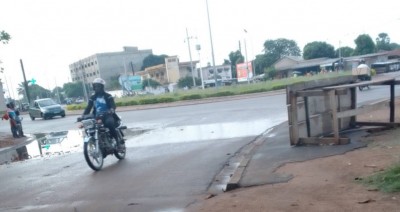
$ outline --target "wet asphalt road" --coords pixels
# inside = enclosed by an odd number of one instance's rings
[[[133,136],[127,141],[128,152],[126,160],[120,161],[111,156],[106,157],[104,169],[98,173],[90,170],[84,161],[82,153],[67,153],[60,156],[51,156],[0,166],[0,211],[159,211],[181,211],[200,198],[204,198],[211,183],[228,159],[243,146],[251,141],[263,131],[287,119],[284,94],[254,98],[206,104],[136,111],[119,112],[129,129],[147,129],[144,134]],[[75,120],[77,116],[70,117],[31,121],[26,117],[24,121],[24,128],[27,133],[60,131],[61,130],[72,130],[76,128]],[[382,95],[383,90],[374,88],[359,96],[359,101],[367,101],[373,95]],[[9,131],[4,125],[0,127],[0,132]]]
[[[0,210],[19,211],[159,211],[181,211],[198,199],[205,198],[210,185],[214,178],[226,163],[241,147],[250,142],[259,134],[271,125],[278,123],[286,118],[286,108],[274,109],[279,102],[284,103],[284,95],[264,97],[197,105],[124,112],[120,113],[129,129],[147,129],[142,135],[131,136],[126,143],[128,150],[126,160],[119,161],[111,155],[106,158],[104,168],[99,172],[93,172],[86,164],[79,147],[73,153],[57,154],[6,165],[0,166]],[[76,129],[74,122],[77,116],[69,116],[65,118],[57,118],[50,120],[40,120],[31,121],[25,117],[24,126],[26,133],[45,132]],[[77,139],[71,139],[73,143]]]

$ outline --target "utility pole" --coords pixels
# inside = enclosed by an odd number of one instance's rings
[[[196,87],[195,77],[194,74],[193,65],[191,53],[190,43],[190,39],[193,37],[189,37],[188,33],[188,29],[186,27],[186,33],[188,45],[188,47],[190,59],[191,73],[193,81],[193,87]]]
[[[29,105],[31,104],[29,91],[28,86],[28,81],[27,83],[26,78],[24,68],[22,59],[20,59],[20,62],[23,75],[24,81],[24,87],[27,98],[28,103]]]
[[[204,89],[204,83],[202,70],[201,63],[201,58],[200,53],[201,47],[199,43],[198,45],[197,43],[196,48],[198,52],[199,58],[199,63],[200,67],[199,68],[201,80],[201,84],[203,91]]]
[[[206,0],[207,14],[208,18],[208,22],[210,38],[211,50],[212,54],[212,58],[213,66],[212,66],[214,73],[215,85],[216,89],[218,87],[217,76],[217,70],[215,68],[215,61],[213,45],[212,36],[210,20],[210,18],[208,4],[208,0]]]

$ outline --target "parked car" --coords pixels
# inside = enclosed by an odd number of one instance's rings
[[[33,106],[29,108],[29,113],[31,120],[35,120],[35,118],[42,118],[46,120],[47,119],[57,116],[65,117],[65,110],[58,104],[53,100],[49,98],[43,98],[45,99],[41,99],[35,100]]]

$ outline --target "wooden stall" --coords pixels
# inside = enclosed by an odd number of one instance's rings
[[[295,84],[287,87],[287,94],[288,114],[290,137],[290,144],[295,145],[314,144],[318,145],[325,144],[348,144],[350,139],[340,136],[341,131],[363,125],[374,126],[384,126],[391,127],[400,126],[400,123],[394,123],[394,116],[395,106],[394,102],[395,98],[394,86],[400,83],[393,78],[384,78],[374,79],[370,81],[356,82],[357,79],[351,76],[333,78]],[[371,105],[365,105],[357,108],[357,87],[366,85],[380,85],[389,87],[388,100]],[[360,114],[370,112],[383,107],[389,106],[390,121],[386,123],[379,122],[357,122],[356,116]]]

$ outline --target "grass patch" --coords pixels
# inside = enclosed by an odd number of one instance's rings
[[[362,180],[361,182],[369,187],[385,192],[400,192],[400,164],[397,164],[384,171],[367,177]]]

